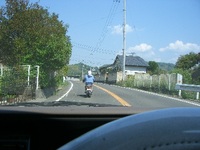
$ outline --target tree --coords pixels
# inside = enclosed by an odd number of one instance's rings
[[[197,54],[193,52],[190,52],[190,53],[179,57],[178,60],[175,65],[175,68],[186,69],[190,69],[200,62],[200,54]]]
[[[149,65],[147,68],[148,72],[151,74],[158,74],[159,72],[159,65],[154,61],[149,61],[148,65]]]
[[[192,72],[192,76],[193,84],[197,84],[200,85],[200,64],[198,64],[195,68],[194,66],[194,70]]]
[[[176,62],[175,69],[180,71],[181,70],[182,70],[182,74],[186,76],[187,73],[187,75],[186,80],[188,84],[200,84],[200,77],[199,79],[200,71],[200,66],[199,68],[200,60],[200,53],[197,53],[197,54],[193,52],[190,52],[190,53],[179,57],[178,61]]]
[[[182,75],[183,77],[183,83],[186,84],[191,84],[192,82],[191,72],[189,70],[185,70],[180,68],[176,68],[172,70],[171,73],[178,73]]]
[[[63,24],[63,22],[58,20],[58,16],[54,13],[50,14],[47,9],[45,9],[37,3],[29,4],[29,0],[6,0],[6,6],[0,9],[0,61],[4,64],[10,66],[22,65],[26,64],[30,65],[39,65],[42,73],[41,79],[46,79],[46,77],[56,71],[61,69],[68,64],[71,53],[72,46],[70,41],[70,37],[66,35],[68,26]]]

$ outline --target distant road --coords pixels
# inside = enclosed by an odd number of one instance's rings
[[[77,102],[90,103],[104,104],[108,104],[122,106],[143,107],[191,107],[200,106],[199,104],[197,104],[178,99],[168,97],[159,95],[158,94],[154,94],[147,92],[134,89],[130,89],[111,85],[96,83],[94,84],[94,88],[92,97],[90,98],[85,97],[84,88],[85,84],[79,81],[72,81],[73,87],[66,97],[65,96],[62,100]]]

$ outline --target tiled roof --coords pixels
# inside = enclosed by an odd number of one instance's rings
[[[134,66],[147,67],[148,65],[149,64],[140,57],[138,56],[134,56],[130,55],[132,56],[126,56],[125,63],[126,66]],[[120,62],[121,65],[123,62],[123,56],[121,55],[117,55],[116,60],[117,58]]]

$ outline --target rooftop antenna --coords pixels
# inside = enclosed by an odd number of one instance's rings
[[[127,53],[130,54],[132,56],[133,56],[137,53],[133,52],[129,52],[131,53]]]

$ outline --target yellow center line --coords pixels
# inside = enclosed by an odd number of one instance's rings
[[[130,108],[131,105],[123,99],[119,97],[119,96],[112,92],[99,86],[95,85],[93,86],[95,86],[106,92],[112,96],[113,97],[124,106],[129,106]]]

